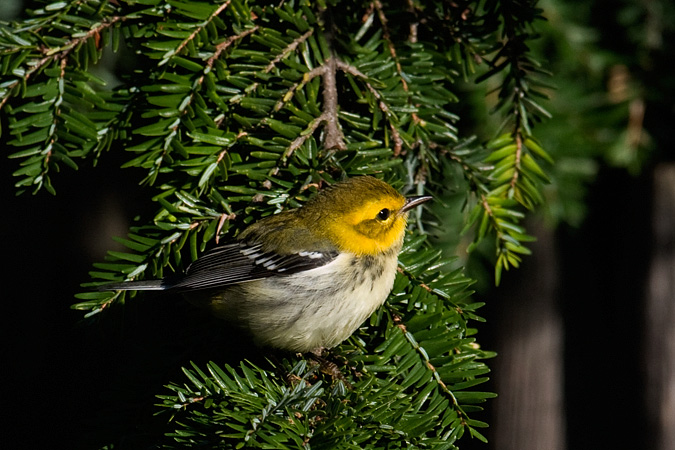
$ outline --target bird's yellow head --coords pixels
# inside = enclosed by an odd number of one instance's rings
[[[328,239],[342,251],[363,255],[372,255],[384,252],[402,243],[409,210],[418,205],[432,198],[428,196],[412,197],[406,198],[386,183],[375,178],[366,176],[359,176],[337,183],[321,191],[302,208],[303,219],[314,221],[316,231]]]

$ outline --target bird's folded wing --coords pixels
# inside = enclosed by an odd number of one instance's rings
[[[215,247],[203,255],[189,266],[184,276],[171,283],[170,288],[190,290],[195,289],[211,289],[256,280],[273,276],[288,275],[320,267],[334,260],[338,255],[338,251],[304,251],[288,254],[279,254],[272,252],[263,252],[261,244],[253,244],[240,241]]]

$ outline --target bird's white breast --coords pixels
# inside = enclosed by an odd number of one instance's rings
[[[391,249],[392,254],[360,257],[346,253],[341,254],[333,261],[323,266],[285,277],[273,277],[231,287],[221,296],[212,298],[211,307],[218,316],[234,321],[250,331],[253,337],[259,344],[301,352],[313,350],[321,347],[328,348],[335,346],[347,338],[384,302],[392,288],[396,272],[398,249]]]

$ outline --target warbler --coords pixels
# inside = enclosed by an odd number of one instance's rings
[[[336,183],[321,190],[301,207],[264,218],[247,227],[235,241],[214,247],[192,263],[183,275],[156,280],[128,282],[104,286],[105,290],[160,290],[169,289],[179,291],[191,302],[209,309],[216,315],[248,331],[258,345],[299,352],[305,352],[334,347],[349,337],[385,300],[392,289],[397,268],[398,255],[402,247],[408,214],[411,209],[431,199],[427,196],[404,197],[388,184],[373,177],[359,176]]]

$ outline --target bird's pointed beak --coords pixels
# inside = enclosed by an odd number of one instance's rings
[[[405,202],[400,211],[402,214],[430,200],[432,200],[433,196],[411,196],[406,198]]]

